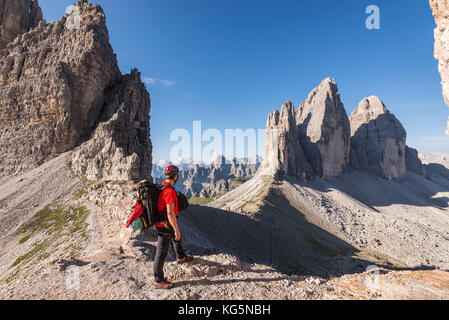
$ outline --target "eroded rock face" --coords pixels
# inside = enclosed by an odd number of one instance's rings
[[[151,143],[149,137],[149,96],[136,70],[129,76],[121,76],[116,57],[110,44],[105,15],[101,7],[80,0],[76,11],[79,15],[79,28],[73,28],[68,21],[70,14],[50,24],[41,21],[37,27],[18,37],[4,49],[0,51],[0,147],[0,176],[13,174],[29,170],[62,153],[72,150],[92,137],[92,141],[84,148],[78,149],[70,163],[77,174],[87,174],[88,178],[109,179],[138,178],[151,175]]]
[[[406,132],[401,123],[397,120],[395,116],[389,112],[381,100],[376,95],[362,100],[359,105],[358,109],[353,112],[350,118],[351,130],[351,163],[354,168],[365,170],[375,175],[387,178],[399,178],[405,174],[407,170],[406,163]]]
[[[406,164],[407,170],[415,173],[422,176],[427,176],[427,174],[425,170],[422,162],[420,158],[417,150],[406,146]]]
[[[341,101],[337,86],[333,79],[327,78],[309,94],[308,98],[300,106],[296,112],[291,102],[284,103],[280,113],[276,110],[268,116],[267,126],[266,157],[262,167],[262,174],[269,176],[287,176],[308,180],[314,176],[324,178],[335,177],[344,173],[349,166],[357,170],[363,170],[378,176],[390,179],[397,179],[402,177],[408,170],[423,176],[427,176],[416,150],[406,146],[406,132],[401,123],[387,109],[379,97],[373,96],[363,99],[349,119]]]
[[[280,113],[276,111],[268,116],[267,127],[266,158],[261,172],[265,175],[272,175],[281,174],[307,180],[314,176],[326,178],[341,175],[349,164],[350,144],[350,127],[349,120],[339,95],[337,85],[333,79],[327,77],[318,87],[314,89],[296,111],[292,103],[288,102],[284,104]]]
[[[344,172],[349,163],[350,145],[350,126],[348,117],[345,109],[341,101],[337,85],[333,79],[327,78],[316,88],[311,92],[306,100],[301,104],[296,113],[296,121],[301,142],[307,159],[313,168],[315,175],[321,177],[332,177],[337,176]]]
[[[436,59],[439,60],[439,73],[441,74],[442,80],[443,95],[446,103],[449,107],[449,2],[446,0],[430,0],[430,5],[434,15],[437,26],[434,31],[435,43],[435,50],[434,54]],[[449,123],[448,121],[446,133],[449,135]]]
[[[137,70],[133,70],[130,75],[125,75],[117,85],[106,92],[104,109],[100,117],[100,122],[90,139],[79,147],[75,149],[69,163],[73,172],[79,175],[86,175],[89,180],[130,180],[148,177],[151,171],[152,155],[152,149],[149,126],[150,98],[145,86],[141,80],[140,74]]]
[[[270,114],[267,121],[266,138],[266,157],[262,166],[262,174],[271,176],[282,175],[299,178],[305,180],[310,179],[313,175],[313,169],[307,160],[302,147],[300,141],[295,118],[295,110],[292,102],[287,102],[282,107],[281,112],[276,110]]]
[[[17,36],[29,31],[31,28],[35,28],[42,19],[42,11],[37,0],[0,0],[0,49],[6,48],[7,44],[12,42]]]

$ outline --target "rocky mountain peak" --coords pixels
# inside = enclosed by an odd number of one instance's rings
[[[376,175],[388,178],[399,178],[405,174],[407,170],[406,163],[406,131],[398,119],[391,113],[387,109],[379,97],[372,96],[362,100],[357,108],[352,114],[350,118],[351,130],[352,135],[351,140],[351,162],[354,167],[358,169],[364,169]]]
[[[361,100],[357,109],[352,112],[351,117],[354,118],[358,117],[366,121],[377,118],[379,115],[387,113],[388,111],[384,104],[379,97],[375,96],[371,96]]]
[[[281,112],[276,110],[268,116],[266,134],[266,158],[262,165],[262,175],[284,175],[307,179],[311,177],[312,173],[312,169],[306,159],[300,143],[295,118],[295,110],[292,102],[287,102],[282,105]]]
[[[289,102],[286,102],[282,105],[280,115],[279,117],[282,122],[289,125],[294,125],[295,108],[292,102],[291,101],[287,101]]]
[[[0,49],[4,48],[16,38],[17,36],[29,31],[30,29],[38,26],[43,17],[41,8],[40,8],[38,0],[0,0]]]
[[[311,111],[311,106],[325,106],[327,99],[339,98],[338,89],[337,85],[334,79],[328,77],[321,82],[319,86],[315,88],[309,93],[307,98],[299,107],[296,113],[296,121],[298,125],[304,122],[307,117]],[[316,113],[320,112],[320,116],[324,116],[325,109],[321,108],[315,111]]]
[[[41,21],[37,27],[22,34],[0,51],[0,120],[5,126],[0,127],[0,176],[28,171],[57,156],[87,143],[84,148],[79,148],[69,163],[75,173],[94,179],[122,179],[148,177],[151,172],[151,144],[149,136],[149,121],[150,97],[136,69],[128,75],[121,74],[115,54],[110,44],[105,15],[101,7],[86,1],[79,1],[77,5],[79,12],[79,28],[73,28],[67,21],[69,14],[50,24]]]
[[[296,114],[296,122],[302,145],[305,151],[306,157],[313,168],[315,175],[322,177],[331,177],[340,175],[345,169],[349,163],[350,128],[347,114],[339,94],[336,82],[331,78],[327,78],[322,81],[320,85],[311,92],[306,100],[300,106]]]
[[[276,110],[269,115],[267,123],[266,157],[262,167],[262,174],[271,176],[282,175],[308,180],[313,176],[324,178],[336,177],[342,174],[350,165],[357,170],[363,170],[375,175],[391,179],[401,178],[408,170],[421,175],[426,174],[415,150],[406,146],[406,131],[400,122],[387,108],[380,98],[374,95],[361,100],[357,109],[353,111],[349,120],[341,99],[336,82],[331,78],[326,78],[308,96],[295,112],[292,102],[286,102],[282,107],[280,112]]]
[[[280,113],[276,111],[269,115],[267,123],[267,149],[266,158],[262,172],[267,175],[280,174],[305,179],[309,179],[314,175],[321,177],[331,177],[340,175],[349,164],[350,138],[350,131],[349,120],[341,100],[335,80],[331,78],[325,78],[309,95],[296,111],[292,103],[288,102],[283,105]]]

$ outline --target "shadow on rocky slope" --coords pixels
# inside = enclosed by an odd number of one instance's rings
[[[193,206],[183,214],[183,219],[187,219],[190,223],[222,252],[234,255],[243,261],[254,263],[269,265],[284,273],[329,276],[363,272],[371,262],[357,257],[358,249],[328,232],[309,222],[304,215],[272,190],[268,198],[274,201],[261,209],[256,215],[246,215],[209,207]],[[274,202],[282,202],[281,206]]]
[[[304,184],[320,191],[327,192],[336,189],[343,192],[374,210],[377,211],[375,207],[386,207],[395,204],[423,207],[433,207],[442,209],[449,207],[449,198],[446,196],[441,196],[440,193],[449,192],[449,170],[443,166],[438,164],[431,164],[423,166],[428,176],[427,178],[408,171],[400,180],[390,180],[378,177],[351,169],[345,174],[339,177],[326,180],[316,179],[315,180]]]
[[[447,180],[447,184],[449,184],[449,169],[442,165],[437,163],[428,163],[430,164],[423,165],[431,180],[436,181],[440,178]]]
[[[273,190],[267,198],[269,203],[258,213],[254,215],[246,215],[210,207],[194,206],[184,213],[180,221],[186,219],[201,233],[217,247],[211,250],[209,254],[222,253],[234,255],[242,261],[252,263],[269,265],[281,273],[323,277],[332,277],[365,272],[367,267],[376,263],[381,265],[385,268],[395,269],[388,261],[369,261],[359,256],[360,250],[329,232],[308,221],[307,216],[290,205],[286,200],[282,206],[278,202],[284,202],[285,198]],[[401,270],[417,271],[422,270],[435,270],[433,266],[418,266],[411,268],[401,268]],[[207,251],[200,252],[196,250],[195,254],[202,255],[208,255]],[[250,279],[247,281],[257,281],[257,279]]]

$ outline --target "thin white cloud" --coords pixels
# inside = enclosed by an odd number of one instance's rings
[[[174,86],[176,83],[176,81],[172,80],[161,79],[150,77],[144,77],[143,80],[144,83],[150,86],[152,86],[164,88],[168,88]]]

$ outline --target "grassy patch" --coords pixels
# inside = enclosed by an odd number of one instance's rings
[[[22,263],[23,262],[30,260],[37,255],[47,248],[49,245],[48,241],[45,241],[34,245],[33,248],[28,251],[28,252],[16,259],[12,265],[12,267],[14,267]]]
[[[265,178],[263,179],[264,183],[263,186],[256,196],[255,199],[257,201],[261,200],[267,196],[273,183],[273,180],[270,178]]]
[[[214,198],[208,198],[194,197],[189,199],[189,204],[196,205],[207,205],[214,201],[216,199]]]
[[[229,179],[229,183],[232,184],[236,185],[234,186],[239,186],[243,184],[248,181],[249,181],[248,179],[236,178],[231,178],[233,179]]]
[[[51,205],[49,204],[43,209],[37,212],[32,219],[20,227],[19,232],[29,233],[19,241],[22,244],[29,240],[29,238],[38,232],[43,232],[45,235],[44,239],[39,242],[34,244],[26,253],[15,260],[11,267],[14,267],[28,263],[35,260],[40,261],[49,257],[54,251],[50,251],[51,247],[55,246],[58,239],[65,235],[73,239],[76,235],[81,236],[84,241],[88,240],[87,228],[88,224],[86,221],[90,213],[88,209],[84,207],[68,207]],[[64,251],[69,253],[69,257],[74,257],[82,251],[82,247],[78,246],[72,246]]]
[[[372,261],[377,265],[382,266],[388,269],[392,269],[397,271],[406,270],[407,268],[399,263],[395,262],[394,262],[392,258],[386,255],[382,254],[378,252],[362,251],[358,256],[367,260]]]
[[[311,237],[307,237],[306,240],[312,247],[312,249],[322,254],[330,257],[334,257],[342,254],[343,253],[338,250],[330,247]]]
[[[79,191],[74,195],[74,200],[78,200],[88,193],[85,189],[83,189]]]
[[[64,211],[62,206],[55,207],[49,204],[43,209],[37,212],[33,218],[29,221],[21,226],[19,230],[21,233],[30,232],[33,234],[39,231],[47,230],[52,231],[56,226],[56,225],[60,226],[61,224],[66,223],[68,219],[66,215],[62,215]]]
[[[7,285],[8,284],[14,281],[18,276],[20,272],[20,268],[17,268],[15,271],[10,274],[6,280]]]
[[[97,181],[92,181],[85,179],[87,178],[82,178],[83,187],[74,194],[74,200],[78,200],[82,198],[82,197],[90,192],[87,191],[97,183]]]
[[[408,269],[408,268],[404,266],[399,264],[394,263],[390,265],[390,268],[397,271],[403,271]]]
[[[22,244],[28,241],[31,236],[31,234],[28,235],[19,240],[19,243]]]
[[[236,209],[239,210],[244,210],[245,207],[249,204],[255,204],[262,200],[268,195],[270,190],[273,183],[273,179],[268,177],[263,177],[263,185],[255,196],[251,199],[245,202],[240,206]]]
[[[121,187],[127,185],[129,181],[123,180],[117,180],[119,181],[114,181],[112,182],[113,184],[118,185]]]
[[[66,252],[68,252],[67,258],[74,257],[76,258],[78,254],[82,251],[83,248],[81,246],[72,244],[68,246],[63,250]]]

